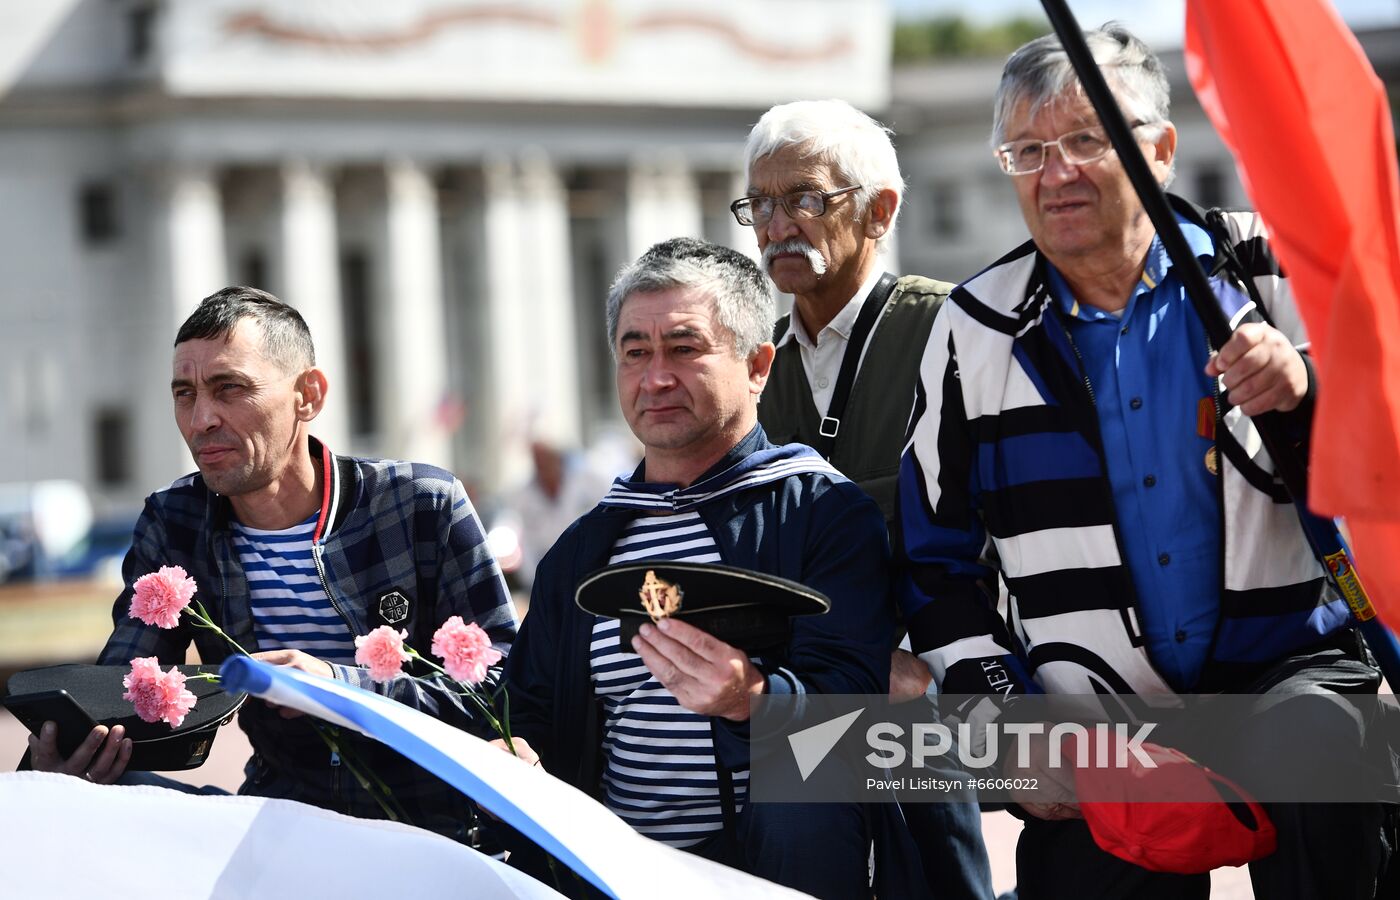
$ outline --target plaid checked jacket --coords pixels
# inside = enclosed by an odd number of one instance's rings
[[[433,633],[449,616],[458,615],[485,628],[497,650],[507,653],[516,635],[517,622],[501,572],[487,548],[484,532],[460,482],[449,472],[430,466],[398,461],[338,457],[312,437],[310,453],[325,474],[323,501],[313,540],[313,553],[324,589],[352,635],[363,635],[382,623],[408,631],[407,644],[428,654]],[[232,540],[229,500],[209,491],[197,472],[148,497],[123,566],[124,589],[112,609],[115,629],[97,660],[103,664],[125,664],[135,657],[157,656],[163,664],[183,663],[191,641],[204,662],[218,663],[233,652],[214,632],[194,627],[185,616],[169,631],[147,626],[128,615],[134,581],[164,565],[181,565],[199,584],[195,598],[236,642],[251,653],[257,650],[248,585]],[[362,817],[383,818],[385,814],[303,718],[286,720],[260,702],[249,702],[238,717],[254,749],[240,793],[287,798]],[[461,794],[379,743],[343,733],[345,753],[383,779],[413,824],[463,839],[471,817]],[[336,677],[417,708],[486,738],[494,736],[475,708],[448,687],[401,676],[385,684],[372,683],[365,668],[335,665]],[[400,598],[382,599],[396,592],[408,600],[406,612]]]

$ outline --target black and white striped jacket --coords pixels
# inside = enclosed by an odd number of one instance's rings
[[[1136,595],[1122,548],[1095,412],[1048,283],[1044,259],[1029,241],[956,289],[933,328],[923,360],[914,413],[900,473],[904,610],[915,652],[928,663],[942,692],[968,694],[1035,692],[1173,694],[1152,664],[1139,623]],[[1198,691],[1239,689],[1266,664],[1349,626],[1346,604],[1330,590],[1250,419],[1233,408],[1216,417],[1222,528],[1220,618]],[[1200,258],[1234,327],[1249,321],[1269,321],[1302,350],[1308,341],[1259,219],[1251,213],[1211,214],[1212,224],[1192,205],[1172,197],[1173,208],[1215,235],[1216,256]],[[995,577],[1000,572],[1010,593],[1007,620],[997,615]],[[1312,402],[1306,401],[1289,422],[1305,438]],[[1030,482],[1005,477],[1030,465],[1051,473]],[[1226,268],[1222,244],[1233,252],[1236,262]]]

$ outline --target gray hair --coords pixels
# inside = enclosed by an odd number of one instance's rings
[[[266,291],[244,286],[230,286],[204,298],[179,329],[175,341],[176,346],[189,340],[218,339],[229,340],[240,320],[250,319],[258,323],[262,331],[262,351],[265,358],[277,364],[282,371],[289,374],[299,372],[315,365],[315,353],[309,329],[301,315],[293,308]]]
[[[653,245],[638,259],[621,270],[609,290],[606,303],[606,323],[609,345],[616,357],[617,328],[622,305],[632,294],[660,292],[677,288],[694,289],[708,294],[714,304],[719,323],[731,333],[735,354],[742,359],[750,358],[761,345],[771,339],[776,312],[776,305],[766,278],[750,258],[732,249],[697,239],[675,238]]]
[[[817,158],[829,164],[844,178],[863,187],[856,193],[858,215],[863,215],[877,194],[884,189],[893,190],[899,197],[889,228],[878,242],[884,244],[892,233],[905,186],[892,140],[893,131],[843,100],[832,99],[821,101],[801,101],[775,106],[766,112],[754,126],[747,139],[744,152],[745,171],[750,171],[755,162],[789,146],[800,148],[803,156]]]
[[[1117,22],[1108,22],[1096,30],[1085,32],[1084,37],[1094,59],[1100,67],[1126,118],[1132,121],[1160,125],[1148,139],[1153,140],[1160,136],[1170,116],[1169,84],[1162,64],[1145,43]],[[1033,40],[1012,53],[1006,62],[996,94],[991,144],[994,149],[1005,142],[1008,119],[1022,102],[1027,102],[1032,115],[1061,96],[1081,93],[1083,89],[1068,56],[1054,33]]]

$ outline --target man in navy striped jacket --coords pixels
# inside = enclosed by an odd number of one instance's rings
[[[1164,702],[1184,692],[1376,691],[1379,677],[1351,628],[1346,605],[1329,587],[1254,431],[1251,416],[1277,410],[1301,438],[1308,432],[1313,386],[1305,335],[1257,216],[1239,213],[1206,216],[1185,201],[1172,201],[1185,238],[1213,279],[1235,334],[1217,354],[1210,354],[1203,326],[1056,38],[1052,35],[1022,46],[1007,62],[997,95],[992,144],[1011,181],[1032,239],[956,289],[935,322],[922,364],[912,430],[900,474],[904,605],[915,652],[928,663],[942,693],[1015,695],[1026,692],[1154,695]],[[1269,897],[1367,897],[1382,861],[1379,807],[1272,806],[1280,850],[1251,866],[1257,893]],[[1074,803],[1027,802],[1018,860],[1023,896],[1205,897],[1209,877],[1158,874],[1112,857],[1095,846]],[[1112,24],[1085,36],[1160,183],[1171,177],[1177,140],[1162,66],[1141,41]],[[996,613],[998,574],[1009,595],[1007,621]]]
[[[537,755],[550,773],[593,795],[644,835],[821,897],[867,897],[869,824],[857,805],[746,803],[750,739],[749,698],[758,694],[887,693],[894,618],[888,595],[888,546],[878,505],[806,445],[773,446],[757,423],[757,404],[774,356],[771,334],[774,302],[764,276],[750,259],[731,249],[681,237],[657,245],[620,273],[608,296],[607,321],[623,414],[646,452],[635,475],[619,479],[598,506],[568,528],[538,566],[529,612],[506,670],[513,730],[527,759]],[[830,612],[794,620],[788,644],[756,658],[677,618],[644,625],[632,646],[619,646],[619,621],[584,613],[573,601],[582,577],[610,563],[649,559],[723,563],[800,581],[830,598]]]
[[[310,333],[298,312],[261,290],[231,286],[205,299],[181,327],[176,338],[172,386],[175,419],[200,470],[149,496],[122,569],[126,586],[113,607],[115,629],[98,660],[115,666],[153,655],[166,665],[183,662],[192,641],[204,662],[218,663],[232,652],[223,639],[182,617],[176,628],[158,629],[127,616],[135,580],[163,566],[182,566],[198,585],[197,598],[234,641],[258,658],[373,690],[486,737],[489,729],[450,686],[403,676],[377,684],[354,661],[354,638],[384,624],[408,632],[408,644],[426,653],[434,630],[453,614],[480,625],[504,653],[517,633],[515,616],[504,581],[461,483],[447,471],[418,463],[339,457],[309,434],[310,424],[324,405],[328,384],[316,363]],[[238,715],[254,749],[240,793],[297,800],[370,819],[385,817],[378,802],[347,769],[354,764],[381,778],[411,823],[463,840],[473,819],[462,795],[380,743],[341,731],[333,753],[304,716],[250,701]],[[110,783],[122,778],[132,748],[119,727],[98,726],[68,760],[59,759],[52,730],[35,748],[34,766]]]

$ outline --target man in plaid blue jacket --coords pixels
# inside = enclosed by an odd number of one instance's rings
[[[164,665],[183,663],[191,641],[204,662],[217,663],[234,651],[218,634],[194,627],[186,616],[168,631],[145,625],[128,615],[134,581],[162,566],[182,566],[198,584],[197,598],[230,637],[258,659],[357,684],[487,737],[488,727],[449,685],[402,676],[378,685],[354,661],[354,638],[382,624],[408,631],[407,644],[427,653],[434,630],[454,614],[485,629],[497,649],[507,653],[518,628],[504,581],[461,483],[447,471],[417,463],[338,457],[308,433],[309,425],[324,405],[328,381],[316,365],[309,331],[297,311],[260,290],[231,286],[205,299],[177,333],[172,390],[176,420],[200,470],[149,496],[122,569],[126,587],[114,605],[115,630],[98,658],[101,664],[125,665],[136,657],[157,656]],[[250,701],[239,715],[254,750],[240,794],[292,799],[362,817],[383,818],[381,800],[362,788],[351,769],[360,768],[380,778],[409,822],[463,840],[472,819],[463,796],[389,748],[348,733],[333,734],[338,753],[314,729],[327,727],[293,712]],[[60,759],[52,726],[33,745],[34,767],[110,783],[122,777],[132,749],[121,727],[98,726],[68,760]]]

